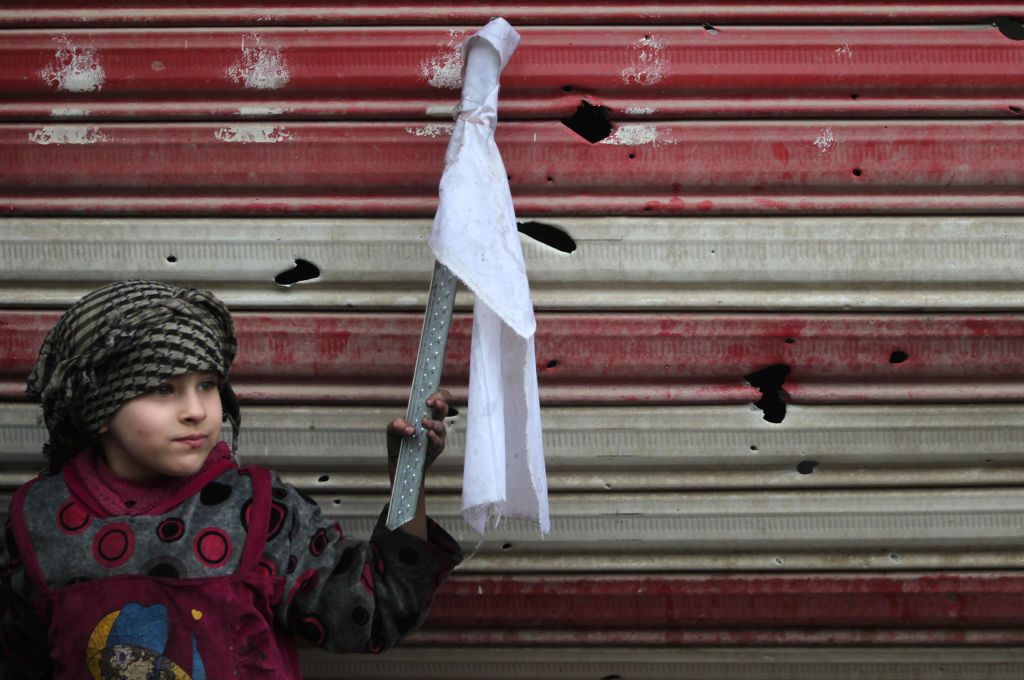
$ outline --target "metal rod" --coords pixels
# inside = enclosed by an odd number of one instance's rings
[[[393,531],[415,517],[422,481],[428,441],[421,420],[432,413],[425,400],[437,390],[440,384],[447,341],[451,325],[458,280],[441,262],[435,262],[428,298],[407,411],[406,420],[416,429],[413,435],[403,438],[392,488],[391,499],[386,526]]]

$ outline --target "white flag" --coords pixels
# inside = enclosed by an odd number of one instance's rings
[[[436,257],[475,293],[462,510],[466,522],[483,536],[489,523],[507,516],[537,521],[542,534],[550,529],[534,346],[536,325],[507,175],[493,135],[497,124],[498,77],[519,43],[519,34],[503,19],[497,17],[463,44],[464,61],[462,100],[445,157],[445,167],[440,184],[440,199],[429,243]]]

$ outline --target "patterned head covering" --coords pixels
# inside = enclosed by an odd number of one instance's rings
[[[227,381],[228,370],[238,348],[232,320],[226,306],[209,291],[180,288],[153,281],[128,281],[111,284],[89,293],[69,308],[46,337],[27,383],[28,398],[41,403],[50,441],[42,448],[50,464],[51,473],[57,473],[72,456],[94,444],[104,423],[126,401],[158,387],[165,379],[191,372],[216,372],[221,378],[220,395],[225,419],[232,423],[232,451],[236,449],[240,418],[238,403]]]

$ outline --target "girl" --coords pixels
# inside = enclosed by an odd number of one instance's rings
[[[347,536],[342,526],[323,517],[315,503],[267,469],[233,462],[241,415],[227,375],[237,347],[230,313],[211,292],[132,280],[106,286],[82,298],[64,314],[46,338],[28,382],[28,397],[41,402],[49,439],[44,448],[50,471],[21,487],[12,500],[6,534],[5,574],[11,602],[0,639],[7,677],[104,678],[299,678],[293,632],[329,650],[381,652],[414,630],[423,622],[436,587],[462,558],[454,538],[427,518],[422,501],[415,519],[395,532],[385,529],[386,507],[369,542]],[[428,400],[434,418],[422,421],[429,440],[428,462],[444,449],[447,394],[437,393]],[[411,424],[397,418],[386,428],[392,473],[402,437],[414,433]],[[222,420],[231,424],[231,446],[219,440]]]

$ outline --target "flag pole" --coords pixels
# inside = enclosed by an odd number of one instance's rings
[[[458,280],[446,266],[435,261],[428,297],[408,405],[406,419],[415,429],[415,434],[402,438],[386,523],[387,529],[394,530],[408,522],[415,516],[422,484],[428,440],[421,420],[431,415],[426,399],[437,390],[440,384],[447,342],[452,320]]]

